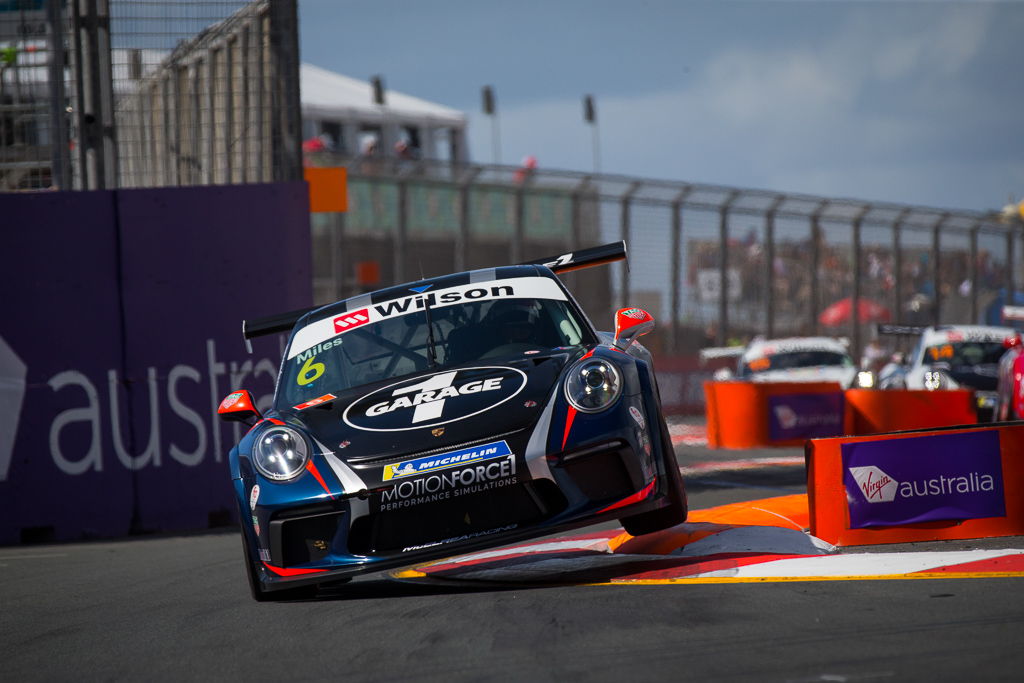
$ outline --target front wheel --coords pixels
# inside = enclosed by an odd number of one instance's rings
[[[671,527],[686,521],[688,510],[687,497],[667,426],[663,418],[661,418],[661,433],[670,504],[663,508],[620,519],[625,531],[632,536],[640,536]]]

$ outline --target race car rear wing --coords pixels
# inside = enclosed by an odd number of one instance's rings
[[[525,262],[518,265],[545,265],[557,274],[565,273],[584,268],[609,264],[618,261],[625,261],[627,256],[625,241],[607,244]],[[248,351],[252,353],[250,339],[260,336],[289,331],[302,316],[311,311],[316,310],[320,306],[314,306],[274,315],[242,321],[242,335]]]
[[[702,366],[711,360],[723,358],[736,358],[742,355],[747,347],[744,346],[731,346],[727,347],[710,347],[699,350],[699,359]]]
[[[876,325],[876,335],[883,335],[906,336],[920,336],[928,326],[903,325],[897,324],[887,324],[881,323]]]

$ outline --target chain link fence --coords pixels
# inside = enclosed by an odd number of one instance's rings
[[[601,326],[618,306],[637,305],[648,309],[663,322],[648,344],[657,351],[686,355],[706,346],[740,343],[755,335],[778,336],[823,334],[848,337],[855,355],[872,337],[875,322],[915,324],[1000,322],[1001,305],[1017,299],[1024,267],[1024,231],[1019,220],[1008,222],[999,215],[623,177],[507,167],[389,160],[362,161],[319,154],[306,159],[309,164],[347,164],[350,178],[350,213],[313,216],[315,293],[321,303],[377,287],[460,269],[501,265],[619,239],[627,241],[629,264],[571,274],[569,286],[592,318]]]
[[[97,189],[262,182],[301,179],[301,155],[296,0],[217,1],[207,0],[0,0],[0,191],[43,189]]]

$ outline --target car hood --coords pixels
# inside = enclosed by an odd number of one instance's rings
[[[413,453],[438,451],[487,439],[504,437],[533,427],[555,389],[567,363],[583,354],[583,349],[578,348],[476,363],[419,373],[394,380],[359,387],[336,395],[336,399],[310,407],[283,411],[284,418],[301,422],[316,439],[345,462],[367,464]]]

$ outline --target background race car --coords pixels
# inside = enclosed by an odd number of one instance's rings
[[[975,325],[941,325],[922,328],[879,325],[879,334],[919,334],[918,340],[902,367],[891,368],[880,376],[880,387],[890,389],[938,390],[963,388],[975,390],[976,404],[979,420],[986,421],[993,417],[997,399],[997,382],[999,362],[1007,349],[1005,342],[1016,334],[1011,327]]]
[[[843,341],[829,337],[794,337],[775,339],[755,339],[746,346],[707,348],[699,352],[703,361],[735,355],[738,359],[735,370],[724,368],[715,373],[715,380],[735,379],[756,382],[838,382],[844,389],[853,386],[858,376],[858,370],[849,353],[848,347]]]
[[[386,289],[312,310],[273,317],[245,324],[247,337],[290,328],[272,409],[260,416],[247,391],[235,391],[220,405],[224,419],[258,420],[228,457],[240,515],[245,564],[254,599],[263,600],[308,595],[317,585],[347,580],[355,574],[395,567],[608,520],[619,520],[633,536],[675,525],[686,518],[686,497],[661,409],[650,356],[634,340],[654,328],[653,318],[641,309],[622,309],[616,315],[614,335],[599,335],[554,273],[625,257],[622,243],[553,258],[550,263],[501,267],[434,278]]]

